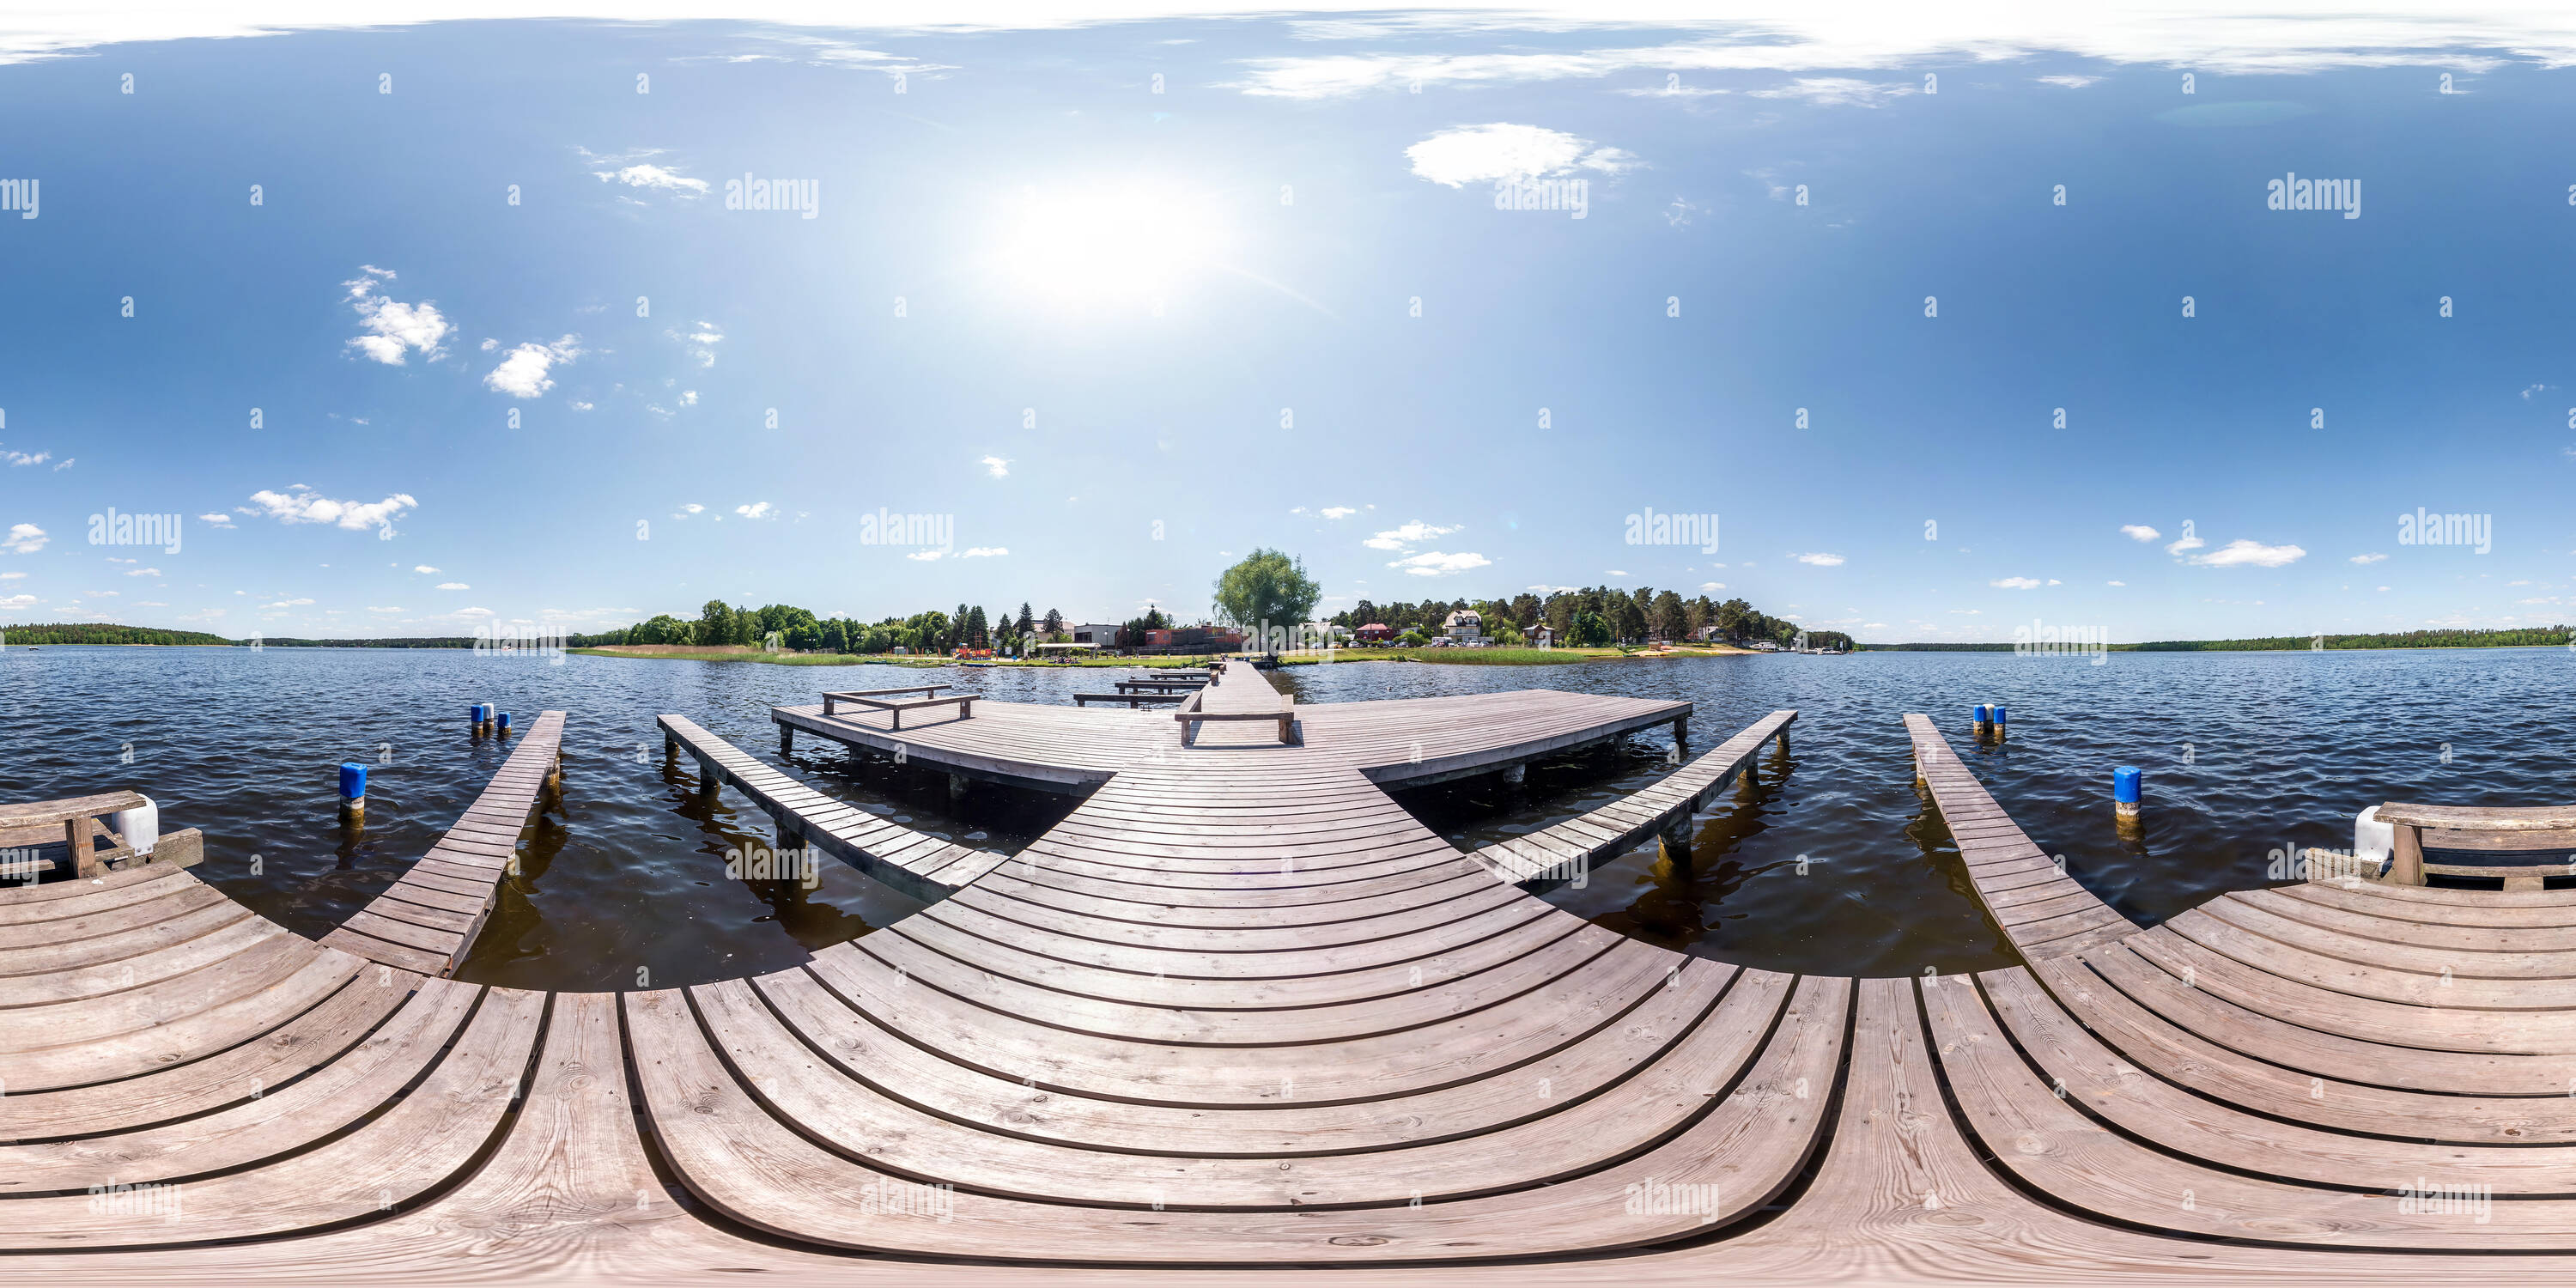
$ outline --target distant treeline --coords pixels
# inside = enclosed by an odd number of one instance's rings
[[[317,639],[263,636],[259,642],[265,647],[386,648],[469,649],[476,645],[474,637],[416,637],[361,639]],[[250,641],[230,641],[245,644]]]
[[[169,630],[102,624],[33,624],[0,627],[0,637],[12,645],[226,645],[234,642],[220,636],[202,632]]]
[[[2207,641],[2166,641],[2107,645],[2107,651],[2175,652],[2192,651],[2305,651],[2320,647],[2327,650],[2560,646],[2571,641],[2571,628],[2563,625],[2549,627],[2410,631],[2378,634],[2338,634]],[[1868,651],[1964,651],[2011,652],[2017,645],[2007,642],[1969,643],[1921,642],[1861,645]]]

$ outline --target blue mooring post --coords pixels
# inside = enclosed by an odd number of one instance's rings
[[[1975,732],[1980,736],[1990,732],[1991,722],[1990,708],[1984,704],[1978,704],[1973,711],[1973,719]]]
[[[357,762],[343,762],[339,767],[339,787],[341,808],[345,812],[356,813],[364,811],[367,771],[367,765]]]
[[[2003,704],[1994,704],[1991,708],[1991,721],[1993,734],[1999,741],[2007,736],[2007,710]]]
[[[2133,765],[2115,768],[2113,780],[2113,797],[2118,820],[2125,824],[2134,824],[2140,820],[2142,799],[2142,771]]]
[[[503,711],[497,718],[497,733],[505,736],[510,732],[512,719],[511,714]]]

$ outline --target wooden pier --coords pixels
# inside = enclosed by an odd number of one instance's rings
[[[2027,963],[1968,976],[1865,980],[1783,974],[1666,952],[1557,911],[1413,821],[1374,775],[1444,762],[1501,772],[1544,751],[1688,717],[1687,705],[1523,694],[1294,707],[1299,740],[1214,724],[1190,747],[1169,715],[984,703],[970,721],[906,722],[906,756],[1101,777],[1062,824],[921,912],[785,971],[680,989],[578,995],[492,989],[374,962],[285,935],[172,868],[0,892],[0,1133],[0,1266],[42,1278],[738,1282],[750,1275],[916,1282],[1315,1281],[1324,1267],[1353,1282],[1680,1283],[2552,1280],[2575,1266],[2576,1060],[2576,892],[2483,893],[2326,883],[2228,896],[2153,930],[2131,925],[2037,851],[1927,724],[1910,724],[1930,811],[1950,822],[1974,887]],[[1795,714],[1778,712],[1676,769],[1614,819],[1652,835],[1699,805]],[[690,742],[716,776],[817,827],[825,811],[697,729]],[[871,714],[830,720],[862,746],[895,734]],[[1210,693],[1265,680],[1230,665]]]

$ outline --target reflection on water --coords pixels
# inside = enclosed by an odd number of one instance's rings
[[[2320,654],[2114,654],[2107,665],[1995,653],[1711,658],[1530,668],[1378,663],[1289,668],[1278,679],[1304,703],[1543,688],[1693,701],[1694,748],[1707,748],[1779,706],[1800,709],[1787,755],[1766,747],[1749,777],[1697,823],[1687,865],[1650,844],[1545,897],[1622,932],[1716,958],[1783,970],[1882,975],[1988,968],[2011,958],[1968,890],[1947,833],[1913,785],[1903,714],[1928,711],[2030,836],[2117,909],[2152,923],[2225,890],[2266,884],[2271,850],[2350,845],[2353,811],[2399,797],[2485,805],[2566,801],[2571,736],[2558,717],[2576,654],[2540,649]],[[0,800],[45,799],[129,786],[156,798],[166,826],[206,829],[205,879],[301,934],[322,935],[383,890],[454,821],[504,760],[507,746],[468,734],[463,711],[478,700],[521,714],[566,709],[564,804],[533,830],[463,976],[479,982],[560,989],[658,988],[782,968],[919,906],[837,862],[822,862],[818,887],[726,879],[725,851],[773,841],[767,818],[730,790],[710,804],[695,797],[693,766],[666,764],[654,716],[676,711],[832,796],[959,843],[1014,853],[1068,811],[1071,799],[977,784],[952,818],[943,776],[809,738],[781,762],[767,709],[833,688],[885,687],[923,679],[920,671],[569,657],[560,665],[457,651],[62,648],[0,655]],[[1666,771],[1660,729],[1612,755],[1542,763],[1518,792],[1487,776],[1397,793],[1428,825],[1466,848],[1541,828],[1639,789]],[[932,678],[996,700],[1066,702],[1119,672],[955,668]],[[2111,821],[2109,772],[2122,763],[2146,769],[2146,827],[2125,839]],[[364,827],[344,828],[336,811],[334,766],[354,758],[372,766]],[[1986,700],[2012,706],[2013,740],[1979,747],[1968,734],[1967,709]]]

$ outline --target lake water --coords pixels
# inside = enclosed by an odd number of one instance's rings
[[[1928,712],[2023,829],[2115,908],[2150,924],[2227,890],[2266,884],[2273,851],[2351,845],[2353,812],[2391,798],[2479,805],[2559,803],[2575,798],[2568,693],[2576,652],[2493,650],[2264,654],[2113,654],[2099,667],[2077,657],[1907,653],[1706,658],[1527,668],[1373,662],[1290,668],[1278,674],[1303,703],[1542,688],[1691,700],[1696,750],[1782,706],[1800,709],[1787,757],[1766,749],[1751,785],[1700,819],[1689,871],[1670,872],[1652,845],[1547,898],[1621,932],[1723,960],[1785,970],[1873,976],[1982,969],[2014,960],[1968,890],[1947,832],[1913,787],[1903,714]],[[523,842],[522,866],[460,976],[481,983],[556,989],[660,988],[782,968],[920,906],[828,858],[816,889],[724,878],[726,849],[771,840],[768,820],[733,791],[699,804],[689,770],[664,765],[654,716],[680,712],[823,791],[960,842],[1014,852],[1071,808],[1071,800],[978,785],[952,818],[943,779],[809,737],[782,763],[767,709],[837,690],[940,680],[999,700],[1069,703],[1072,691],[1104,691],[1116,671],[838,668],[413,650],[48,648],[0,653],[0,800],[48,799],[128,787],[156,798],[166,831],[196,825],[208,836],[202,878],[300,934],[322,935],[385,888],[454,822],[507,753],[466,729],[466,707],[491,700],[526,724],[543,708],[565,709],[566,802]],[[1623,755],[1540,765],[1517,794],[1486,778],[1397,794],[1427,824],[1467,848],[1564,819],[1649,783],[1664,769],[1658,730]],[[2125,840],[2113,824],[2109,775],[2121,763],[2146,771],[2145,827]],[[336,812],[336,764],[372,765],[364,829],[344,829]],[[1969,735],[1969,708],[1986,700],[2011,708],[2010,743],[1979,748]]]

